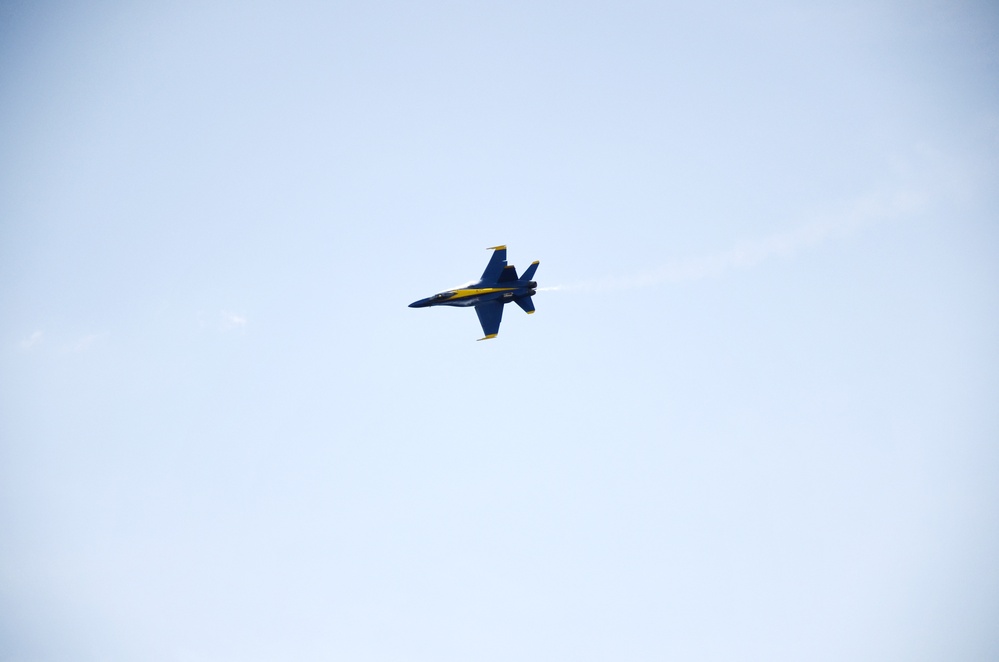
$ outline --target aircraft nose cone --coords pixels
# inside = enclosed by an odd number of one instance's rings
[[[426,299],[422,299],[409,304],[409,307],[414,308],[416,308],[425,307],[426,303]]]

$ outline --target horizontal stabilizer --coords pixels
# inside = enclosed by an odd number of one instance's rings
[[[539,261],[534,261],[528,268],[521,277],[522,280],[532,280],[537,269],[539,265]]]
[[[533,298],[530,296],[521,298],[515,299],[515,303],[521,307],[526,313],[531,314],[535,313],[535,308],[533,302]]]

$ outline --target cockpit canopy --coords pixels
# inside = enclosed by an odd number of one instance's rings
[[[431,298],[432,301],[439,301],[451,298],[451,297],[455,296],[456,292],[454,291],[448,291],[433,295]]]

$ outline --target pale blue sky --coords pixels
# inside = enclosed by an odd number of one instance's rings
[[[0,16],[0,662],[75,660],[235,661],[262,660],[993,660],[999,652],[999,290],[999,14],[985,2],[671,3],[124,2],[2,4]],[[485,342],[471,310],[409,310],[407,303],[477,277],[497,243],[520,269],[539,258],[537,315],[508,308],[498,340]]]

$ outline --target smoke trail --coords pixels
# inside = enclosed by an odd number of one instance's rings
[[[671,261],[659,268],[635,275],[539,288],[539,291],[579,291],[602,292],[628,290],[675,283],[689,282],[721,277],[734,270],[752,268],[771,259],[790,256],[835,237],[851,234],[867,225],[917,213],[926,207],[926,196],[909,191],[901,191],[889,197],[873,196],[861,199],[842,212],[813,219],[792,230],[736,245],[729,249],[709,254]]]

